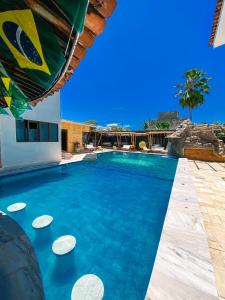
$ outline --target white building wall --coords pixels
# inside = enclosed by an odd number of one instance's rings
[[[26,111],[23,115],[23,118],[29,120],[40,121],[54,123],[58,123],[59,127],[59,142],[16,142],[16,123],[15,119],[11,116],[4,115],[0,115],[0,153],[1,157],[0,161],[1,167],[6,168],[12,168],[44,163],[51,162],[56,162],[61,160],[61,131],[60,122],[61,118],[60,111],[60,93],[55,93],[54,95],[47,98],[40,102],[31,110]]]
[[[218,47],[224,45],[225,43],[225,2],[223,2],[218,24],[217,29],[215,36],[213,45],[214,47]]]

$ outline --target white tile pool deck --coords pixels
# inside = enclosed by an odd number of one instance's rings
[[[152,274],[145,300],[212,300],[216,299],[225,300],[225,195],[225,169],[222,164],[211,164],[199,162],[192,162],[185,159],[179,159],[177,170],[173,186],[168,209]],[[0,171],[0,176],[45,167],[42,165],[18,170]],[[63,160],[60,164],[70,163],[83,160],[86,154],[79,154],[74,156],[69,160]]]
[[[208,240],[209,248],[212,259],[219,298],[220,300],[225,299],[225,164],[219,163],[204,163],[196,161],[190,161],[189,163],[192,176],[194,180],[194,184],[197,192],[201,213],[202,214]]]
[[[205,230],[199,206],[199,204],[189,167],[189,163],[187,159],[179,159],[178,164],[166,217],[156,258],[148,290],[146,296],[146,300],[213,300],[218,299],[214,273]]]

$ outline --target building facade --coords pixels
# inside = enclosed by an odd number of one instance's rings
[[[210,38],[210,45],[214,47],[215,48],[221,46],[225,44],[225,8],[224,1],[222,0],[217,0],[216,2],[216,6],[213,23],[212,30]]]
[[[28,110],[23,114],[23,118],[17,120],[9,114],[10,115],[0,115],[0,167],[6,169],[44,163],[59,162],[61,159],[61,128],[60,123],[61,119],[60,112],[60,93],[55,93],[54,95],[49,97],[42,102],[39,102],[32,110]]]
[[[61,128],[62,132],[61,131],[62,139],[62,150],[67,152],[72,153],[76,152],[75,148],[77,147],[81,149],[83,149],[86,142],[86,135],[91,132],[93,128],[96,128],[92,125],[71,121],[66,120],[62,120],[61,124]]]

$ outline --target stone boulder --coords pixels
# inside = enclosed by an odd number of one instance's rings
[[[180,124],[174,133],[168,137],[169,145],[168,149],[170,154],[182,157],[184,156],[184,149],[190,149],[194,148],[198,149],[202,148],[207,149],[213,149],[216,153],[225,157],[225,144],[223,140],[219,139],[219,136],[223,133],[225,133],[225,127],[220,125],[198,124],[194,124],[187,120]]]

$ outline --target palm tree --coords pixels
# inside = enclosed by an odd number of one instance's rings
[[[149,128],[149,121],[144,121],[144,122],[143,126],[144,130],[148,130]]]
[[[175,95],[175,97],[180,97],[179,101],[180,105],[184,108],[189,108],[190,118],[191,122],[192,120],[192,112],[194,108],[196,108],[204,103],[204,96],[209,93],[210,87],[207,82],[212,79],[208,77],[205,77],[205,73],[196,69],[192,69],[190,70],[185,72],[184,74],[185,82],[181,84],[176,85],[175,88],[178,88],[179,90]]]

